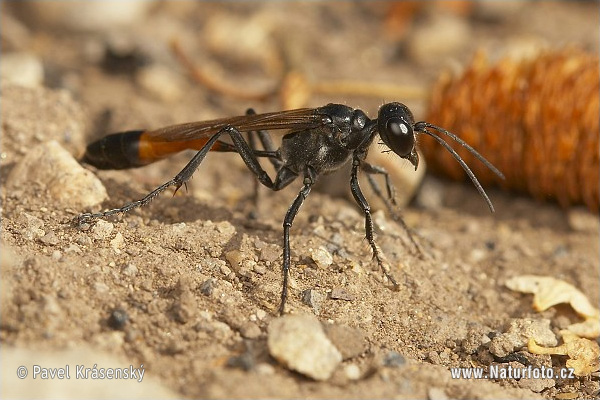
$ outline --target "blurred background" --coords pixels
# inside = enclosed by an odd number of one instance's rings
[[[463,71],[483,63],[492,65],[506,59],[530,62],[546,52],[560,52],[569,47],[593,54],[598,50],[598,14],[595,2],[527,1],[487,2],[464,1],[392,2],[183,2],[175,1],[25,2],[2,2],[2,80],[68,90],[86,109],[88,135],[93,138],[111,131],[162,126],[180,122],[238,115],[253,106],[258,112],[301,107],[315,107],[335,101],[365,110],[372,118],[383,102],[402,101],[412,109],[418,121],[425,118],[459,134],[467,128],[455,114],[462,110],[479,135],[500,136],[513,128],[489,128],[494,113],[501,119],[507,111],[496,107],[497,100],[482,104],[473,112],[471,105],[486,93],[511,90],[497,78],[518,68],[511,65],[463,85],[470,99],[440,90],[439,79],[459,79]],[[525,166],[510,164],[530,148],[509,149],[507,144],[484,149],[490,140],[471,136],[471,143],[502,170],[514,169],[522,176]],[[537,198],[556,197],[550,189],[531,189],[523,178],[510,176],[506,186],[533,193]],[[578,198],[561,200],[561,204],[584,203],[593,209],[594,200]],[[452,170],[450,158],[441,165],[434,159],[433,170]],[[494,180],[478,164],[474,167],[488,185]],[[519,128],[519,137],[541,135],[539,129],[532,132]],[[433,149],[426,153],[428,159],[448,157]],[[400,175],[410,173],[406,163],[400,163]],[[498,154],[512,152],[518,156],[501,158]],[[528,81],[529,77],[516,74],[514,80]],[[563,79],[577,79],[581,70]],[[461,171],[453,169],[455,178],[463,178]],[[539,172],[545,160],[533,167]]]
[[[317,107],[334,101],[363,109],[373,118],[380,104],[391,101],[406,102],[418,120],[425,118],[458,133],[471,129],[471,143],[502,170],[513,169],[520,175],[500,184],[543,198],[556,198],[553,188],[535,189],[522,176],[525,166],[510,164],[532,150],[495,145],[509,140],[491,139],[514,129],[520,138],[541,135],[521,127],[490,128],[489,115],[501,117],[508,111],[495,107],[497,99],[472,107],[487,92],[511,91],[497,76],[515,73],[513,81],[530,79],[513,72],[520,67],[508,65],[463,85],[463,97],[444,90],[439,80],[458,79],[465,70],[509,60],[530,62],[546,52],[560,52],[573,47],[595,58],[584,67],[594,69],[598,44],[598,15],[596,2],[536,1],[312,2],[70,1],[7,1],[2,3],[2,81],[68,90],[86,111],[86,133],[92,139],[108,132],[161,126],[182,122],[243,114],[250,106],[261,112],[301,107]],[[452,167],[450,158],[438,163],[435,157],[449,157],[434,150],[425,153],[436,171],[452,170],[455,178],[465,178]],[[593,210],[598,195],[577,196],[559,201],[563,204],[584,203]],[[414,176],[407,163],[394,163],[387,168],[400,168],[399,175]],[[573,97],[595,108],[591,92]],[[473,166],[487,184],[494,182],[479,165]],[[468,127],[455,115],[461,110],[473,126]],[[560,81],[560,85],[583,74],[577,71]],[[543,170],[545,159],[531,168]],[[400,180],[399,185],[417,186]],[[488,139],[476,137],[481,131]],[[576,133],[575,140],[586,133]],[[595,87],[596,81],[584,85]]]

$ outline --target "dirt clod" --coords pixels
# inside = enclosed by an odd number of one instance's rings
[[[359,356],[367,350],[367,345],[364,332],[360,329],[344,325],[332,324],[324,324],[323,327],[327,336],[333,344],[340,352],[344,361],[345,360]]]
[[[496,356],[500,357],[504,357],[513,352],[519,350],[527,345],[529,338],[534,338],[536,342],[550,347],[557,345],[557,339],[550,327],[550,320],[544,319],[539,320],[529,319],[515,319],[510,322],[506,332],[493,338],[490,343],[489,348],[490,352]]]

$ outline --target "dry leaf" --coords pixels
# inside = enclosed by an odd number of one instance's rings
[[[529,339],[528,345],[528,349],[531,353],[536,354],[565,355],[569,357],[566,363],[567,368],[572,368],[576,376],[586,376],[600,369],[600,346],[594,341],[582,338],[567,330],[562,330],[561,333],[564,343],[560,346],[548,348],[537,345],[534,339]]]
[[[600,311],[592,305],[584,294],[576,288],[568,283],[551,277],[528,275],[524,275],[515,277],[507,281],[506,285],[509,289],[525,293],[534,293],[533,306],[536,311],[542,311],[557,304],[568,303],[580,315],[585,318],[584,322],[571,325],[566,329],[579,336],[593,339],[600,336]]]

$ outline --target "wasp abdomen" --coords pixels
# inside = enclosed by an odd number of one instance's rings
[[[148,164],[148,161],[140,160],[139,153],[140,136],[146,131],[139,130],[112,134],[107,136],[88,145],[82,161],[99,169],[127,169],[142,166]]]

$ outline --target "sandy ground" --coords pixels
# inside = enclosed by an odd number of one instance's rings
[[[109,198],[90,208],[81,197],[92,189],[68,175],[72,170],[47,157],[49,140],[55,140],[77,157],[86,142],[106,132],[241,114],[250,105],[263,112],[279,108],[277,98],[256,102],[211,92],[191,80],[169,53],[168,40],[176,34],[198,64],[223,64],[237,87],[256,91],[273,84],[268,75],[281,66],[270,46],[284,46],[288,55],[314,82],[337,78],[360,81],[405,83],[427,88],[443,66],[467,60],[475,49],[484,47],[493,56],[536,45],[555,46],[577,43],[597,49],[597,7],[591,3],[515,3],[501,11],[491,6],[473,16],[447,6],[417,11],[406,33],[391,28],[388,3],[291,4],[197,4],[154,2],[143,18],[130,26],[74,34],[46,25],[20,25],[17,10],[3,10],[11,30],[3,34],[3,51],[27,51],[43,62],[45,73],[44,87],[24,88],[2,82],[2,320],[1,325],[3,398],[78,395],[95,397],[284,398],[593,398],[599,393],[598,375],[563,379],[451,379],[450,367],[565,367],[566,357],[530,354],[522,345],[501,357],[489,351],[490,341],[507,331],[511,321],[532,319],[557,336],[559,330],[581,319],[566,305],[535,313],[531,296],[510,291],[504,283],[514,276],[529,274],[561,278],[581,290],[595,305],[600,301],[598,279],[598,217],[581,207],[563,209],[492,188],[487,189],[497,211],[491,214],[473,186],[426,176],[415,199],[401,211],[405,221],[418,235],[426,257],[420,257],[408,242],[404,230],[382,211],[375,212],[376,238],[401,288],[393,292],[382,278],[364,236],[362,214],[348,197],[333,196],[326,188],[312,193],[297,216],[291,233],[292,265],[288,313],[316,316],[344,358],[328,379],[319,382],[287,368],[268,354],[268,326],[276,319],[281,287],[282,219],[299,188],[298,183],[279,193],[260,190],[258,208],[253,201],[254,180],[241,161],[233,154],[210,154],[185,191],[161,196],[144,208],[82,230],[70,222],[79,212],[115,207],[138,198],[178,172],[189,157],[189,153],[134,171],[93,171],[84,178],[100,178]],[[33,364],[51,367],[68,365],[144,367],[146,373],[142,383],[81,380],[32,379]],[[149,65],[119,58],[117,72],[98,55],[112,46],[164,62],[173,91],[144,81],[141,71],[149,71]],[[428,26],[450,19],[458,32],[453,54],[410,48]],[[330,101],[359,106],[373,116],[385,98],[316,94],[309,97],[308,106],[318,106]],[[260,43],[262,51],[242,53],[239,47],[225,48],[218,38],[223,27],[240,27],[233,37]],[[20,381],[14,374],[20,364],[30,369],[30,376]],[[418,116],[426,107],[421,100],[406,100]],[[328,266],[317,261],[322,253],[332,256]],[[347,171],[333,178],[347,183]],[[25,173],[14,173],[29,158]],[[313,302],[303,301],[303,293],[311,293]]]

